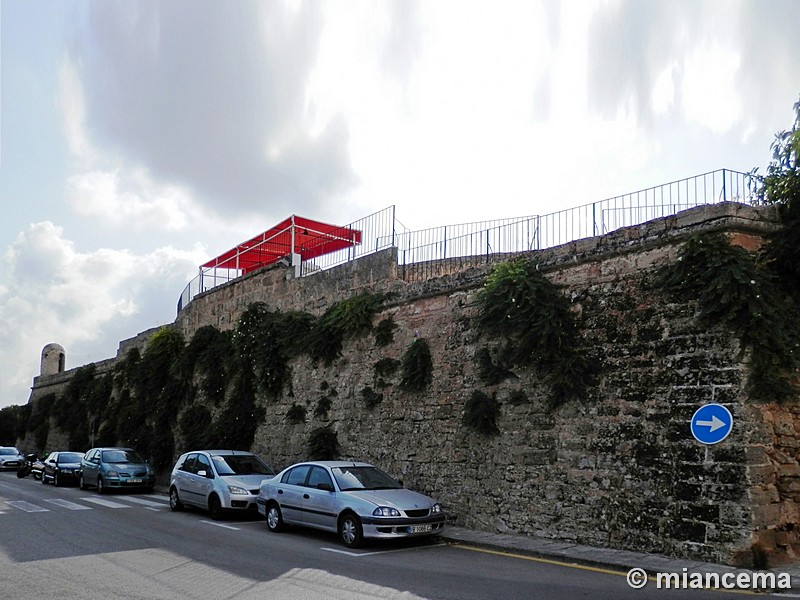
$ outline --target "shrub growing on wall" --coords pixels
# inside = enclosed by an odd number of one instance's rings
[[[589,387],[594,384],[598,367],[596,361],[587,355],[587,350],[579,347],[581,342],[568,299],[547,279],[538,271],[537,264],[528,258],[523,257],[499,264],[493,269],[478,297],[477,325],[488,335],[500,335],[506,339],[500,358],[506,365],[533,366],[541,371],[550,387],[551,392],[548,410],[568,400],[585,398]]]
[[[204,326],[196,331],[186,348],[183,369],[185,377],[191,379],[194,373],[199,373],[200,389],[204,394],[214,405],[218,405],[224,398],[230,367],[230,358],[233,352],[233,346],[230,332],[222,332],[212,326]]]
[[[211,438],[210,431],[212,423],[212,417],[210,411],[204,406],[199,404],[195,404],[186,408],[180,416],[178,423],[180,432],[185,445],[184,450],[198,449],[210,446]]]
[[[296,404],[292,404],[287,411],[287,418],[290,423],[297,424],[303,423],[305,421],[307,412],[305,407],[301,405]]]
[[[362,389],[361,394],[364,401],[365,405],[368,410],[372,410],[376,405],[383,401],[383,396],[380,392],[376,392],[370,387],[368,386]]]
[[[310,435],[307,447],[309,458],[312,460],[333,460],[339,457],[341,452],[337,433],[332,430],[330,426],[325,426],[313,430]]]
[[[750,351],[750,374],[747,384],[747,391],[751,398],[761,401],[784,401],[793,396],[791,378],[800,365],[800,314],[795,303],[777,287],[771,273],[759,266],[755,257],[743,248],[732,245],[721,234],[694,236],[686,242],[679,252],[678,260],[661,271],[660,283],[682,301],[697,301],[699,320],[708,325],[725,325],[740,339],[743,351]]]
[[[374,368],[375,375],[378,377],[390,377],[395,373],[400,365],[400,361],[390,358],[382,358],[375,363]]]
[[[482,347],[476,351],[475,358],[478,364],[478,376],[481,381],[488,385],[496,385],[509,378],[517,378],[517,376],[510,370],[495,364],[487,347]]]
[[[385,296],[367,293],[357,295],[341,301],[333,305],[325,312],[311,329],[306,342],[306,347],[309,354],[315,361],[322,360],[328,365],[340,356],[344,340],[350,337],[357,337],[368,333],[372,328],[372,320],[383,301]]]
[[[321,396],[318,401],[315,408],[314,415],[316,418],[327,420],[328,416],[328,412],[330,411],[332,403],[329,396]]]
[[[408,391],[417,392],[422,391],[431,384],[432,380],[433,366],[430,349],[427,341],[423,338],[417,338],[407,349],[402,359],[402,375],[400,385],[401,388]]]
[[[497,425],[497,420],[500,414],[500,406],[496,399],[479,390],[474,390],[465,405],[463,423],[468,427],[484,435],[495,435],[499,434],[499,429]]]
[[[398,326],[392,317],[388,317],[379,322],[375,329],[375,338],[376,346],[380,347],[384,347],[392,343],[394,339],[394,332]]]

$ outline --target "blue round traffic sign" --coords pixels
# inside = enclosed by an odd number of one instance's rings
[[[733,423],[733,418],[729,410],[725,407],[719,404],[711,403],[700,407],[693,415],[690,426],[692,434],[697,441],[709,445],[718,443],[725,439],[731,432]]]

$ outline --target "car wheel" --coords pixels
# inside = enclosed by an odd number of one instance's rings
[[[339,529],[339,536],[342,543],[349,548],[356,548],[360,547],[363,541],[363,531],[361,523],[358,517],[355,514],[349,513],[340,518]]]
[[[278,532],[282,531],[284,527],[281,510],[277,503],[271,503],[267,508],[266,516],[268,529],[273,532]]]
[[[208,509],[211,516],[213,520],[218,520],[222,519],[223,515],[223,510],[219,499],[214,493],[209,497],[208,504]]]
[[[55,487],[59,487],[60,484],[59,479],[58,473],[56,472],[53,477],[53,484]]]
[[[98,476],[96,485],[98,494],[104,494],[106,491],[102,478]]]
[[[169,499],[169,504],[172,511],[179,511],[183,509],[183,505],[179,498],[179,496],[176,488],[172,487],[170,490]]]
[[[87,488],[87,486],[84,480],[84,479],[82,474],[79,478],[79,489],[82,490],[86,490]]]
[[[41,482],[42,484],[46,484],[47,483],[46,478],[44,472],[42,473]]]

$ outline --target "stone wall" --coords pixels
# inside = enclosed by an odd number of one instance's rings
[[[748,562],[753,542],[761,544],[773,562],[792,560],[800,520],[794,501],[800,497],[800,467],[797,461],[800,408],[749,404],[743,392],[747,371],[736,339],[723,329],[703,329],[695,319],[696,305],[672,302],[656,285],[656,269],[675,260],[678,246],[692,233],[722,231],[735,243],[754,250],[775,226],[771,212],[730,203],[699,208],[600,237],[582,240],[536,253],[542,271],[568,294],[581,329],[582,349],[602,361],[602,373],[585,402],[569,402],[549,414],[544,409],[548,391],[534,370],[516,370],[516,377],[494,386],[483,385],[477,375],[476,350],[497,347],[499,341],[480,334],[473,325],[476,295],[492,265],[477,264],[456,270],[445,260],[431,271],[446,274],[433,279],[399,277],[393,249],[309,277],[294,279],[286,268],[270,267],[196,297],[179,315],[175,325],[188,337],[205,324],[229,329],[250,302],[263,301],[276,310],[305,310],[319,315],[334,303],[360,291],[391,292],[391,299],[374,322],[391,315],[399,326],[392,344],[378,348],[372,335],[346,342],[342,357],[328,367],[303,357],[292,361],[292,394],[266,405],[266,420],[257,433],[253,449],[278,468],[305,458],[308,437],[315,428],[329,424],[337,433],[344,457],[374,461],[415,488],[438,497],[456,524],[493,531],[510,531],[585,543],[725,562]],[[379,359],[398,359],[418,337],[428,340],[434,361],[433,383],[424,393],[412,394],[398,389],[399,374],[379,379],[373,367]],[[736,419],[732,434],[717,446],[705,447],[691,439],[688,424],[696,407],[711,401],[726,404]],[[465,402],[475,389],[495,396],[501,404],[500,435],[486,438],[462,424]],[[292,404],[306,407],[307,421],[294,425],[286,416]],[[382,394],[382,401],[370,410],[362,394],[367,387]],[[316,415],[321,397],[331,402],[327,414]],[[523,392],[528,401],[511,402]]]

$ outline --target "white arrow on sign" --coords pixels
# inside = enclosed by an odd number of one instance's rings
[[[713,432],[720,428],[725,426],[727,424],[718,418],[713,414],[710,421],[703,421],[699,420],[695,422],[697,426],[710,427],[709,432]]]

